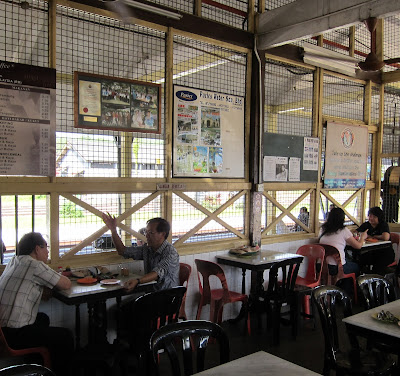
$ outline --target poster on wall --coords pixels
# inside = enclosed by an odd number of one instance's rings
[[[366,182],[366,178],[368,143],[368,129],[364,126],[359,126],[329,122],[327,124],[324,182],[324,188],[360,188],[365,187]]]
[[[74,72],[74,103],[75,127],[82,128],[103,129],[147,133],[161,133],[161,85],[152,83],[124,79],[87,73]]]
[[[4,61],[0,61],[0,175],[22,175],[55,176],[55,167],[56,139],[55,134],[56,112],[56,70],[47,68]]]
[[[223,94],[211,91],[191,88],[174,85],[173,170],[173,177],[199,177],[244,178],[244,97]]]

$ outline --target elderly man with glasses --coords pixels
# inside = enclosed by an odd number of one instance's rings
[[[44,289],[67,289],[71,287],[71,280],[55,271],[46,264],[49,256],[47,242],[40,233],[32,232],[23,236],[18,243],[16,255],[10,260],[0,278],[0,324],[7,341],[12,348],[17,349],[32,347],[44,346],[49,349],[54,370],[57,375],[68,375],[74,348],[73,334],[66,328],[49,326],[50,320],[46,314],[38,312]]]
[[[148,220],[145,233],[147,243],[134,247],[126,247],[123,243],[117,232],[116,225],[116,218],[108,213],[102,216],[104,222],[111,231],[113,242],[119,255],[125,258],[132,258],[135,260],[144,260],[145,275],[137,279],[131,279],[125,283],[125,288],[129,291],[133,290],[139,284],[153,281],[157,281],[153,288],[156,290],[168,289],[179,285],[179,256],[175,248],[167,240],[170,230],[170,224],[164,218],[155,218]]]

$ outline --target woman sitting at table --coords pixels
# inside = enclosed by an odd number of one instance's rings
[[[384,220],[384,212],[378,207],[372,207],[368,212],[368,221],[362,224],[356,231],[361,232],[367,231],[367,240],[372,238],[383,241],[388,241],[390,238],[390,232],[388,224]],[[385,274],[386,266],[390,264],[394,261],[394,252],[391,244],[388,244],[388,247],[366,253],[360,256],[360,265],[372,265],[372,272],[380,274]]]
[[[345,217],[344,211],[340,208],[332,208],[326,221],[322,226],[320,232],[319,243],[326,244],[333,246],[338,249],[343,267],[344,274],[355,273],[359,273],[359,268],[358,264],[349,260],[346,260],[345,253],[345,247],[348,245],[356,249],[360,249],[362,246],[364,241],[367,237],[367,232],[362,232],[358,240],[353,235],[349,229],[344,225]],[[337,274],[337,266],[333,265],[328,265],[328,268],[331,275]]]

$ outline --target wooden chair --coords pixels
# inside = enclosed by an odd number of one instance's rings
[[[267,327],[273,327],[273,342],[275,345],[279,344],[280,328],[280,322],[288,322],[292,325],[292,334],[295,339],[297,333],[298,311],[298,294],[294,289],[297,276],[300,265],[303,260],[303,257],[296,257],[278,262],[273,265],[270,270],[267,290],[263,294],[264,303],[267,311]],[[290,317],[289,321],[281,319],[281,308],[285,302],[290,308]]]
[[[322,277],[322,283],[328,285],[335,285],[339,280],[347,278],[351,278],[353,281],[354,302],[357,304],[357,290],[356,277],[355,273],[344,274],[343,267],[338,249],[332,245],[317,243],[325,249],[325,258],[323,266]],[[335,275],[330,275],[328,268],[329,261],[334,262],[337,266],[339,272]]]
[[[299,292],[303,294],[303,314],[307,317],[313,317],[310,314],[310,305],[311,289],[321,284],[322,267],[324,261],[325,251],[323,247],[317,244],[307,244],[302,246],[298,249],[296,253],[305,257],[308,261],[307,271],[305,277],[297,276],[296,281],[296,289],[299,289]],[[319,263],[319,268],[316,267]]]
[[[244,316],[246,321],[248,334],[251,334],[250,323],[250,316],[248,310],[248,298],[246,294],[239,293],[229,290],[224,271],[219,264],[205,260],[195,259],[197,269],[200,297],[196,319],[199,320],[200,318],[203,306],[210,304],[210,321],[220,324],[222,323],[223,308],[225,304],[242,301],[242,307],[240,317]],[[211,276],[216,276],[220,281],[223,288],[211,289],[209,280]]]
[[[156,331],[152,336],[150,340],[150,345],[152,352],[158,375],[161,375],[158,368],[159,362],[159,351],[162,350],[168,354],[173,376],[188,376],[204,370],[205,366],[206,352],[207,346],[213,338],[213,343],[218,342],[220,365],[229,361],[229,340],[225,332],[219,325],[209,321],[196,320],[176,323],[163,327]],[[193,353],[196,352],[196,367],[194,367]],[[182,363],[179,359],[183,359]],[[213,351],[216,351],[214,346]]]
[[[395,369],[393,360],[383,352],[361,350],[355,336],[349,336],[351,346],[350,350],[345,351],[341,349],[341,345],[344,333],[339,332],[338,324],[342,319],[342,314],[345,317],[352,315],[352,311],[351,300],[345,291],[335,286],[321,286],[315,288],[312,293],[312,299],[318,310],[325,340],[325,345],[323,375],[330,375],[330,370],[335,370],[337,375],[372,375],[376,376],[381,375],[392,375]],[[344,311],[339,313],[339,308]]]
[[[189,279],[191,274],[191,270],[192,270],[190,265],[184,263],[180,263],[179,280],[180,285],[186,287],[186,290],[188,287]],[[183,298],[179,313],[179,318],[182,319],[187,320],[187,318],[185,310],[185,304],[187,292],[187,290],[186,291]]]
[[[41,356],[43,360],[43,366],[51,369],[51,360],[49,350],[45,347],[36,347],[21,349],[12,349],[8,344],[1,327],[0,328],[0,358],[17,357],[21,357],[23,358],[28,355],[37,354]]]

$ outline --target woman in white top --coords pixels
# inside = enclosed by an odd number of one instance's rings
[[[353,237],[353,235],[349,229],[345,227],[344,223],[345,219],[345,212],[340,208],[333,208],[330,213],[326,221],[322,226],[320,232],[320,238],[319,243],[326,244],[336,247],[339,251],[344,273],[359,273],[359,267],[357,263],[350,261],[346,261],[345,254],[345,247],[348,245],[355,249],[359,249],[362,247],[363,243],[367,236],[367,231],[361,233],[358,240]],[[329,265],[330,272],[333,268],[337,269],[333,266]],[[338,274],[337,273],[331,273],[332,274]]]

